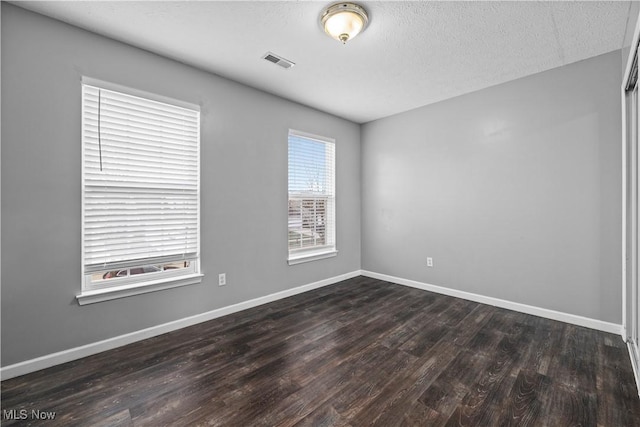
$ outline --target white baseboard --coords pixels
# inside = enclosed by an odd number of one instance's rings
[[[622,325],[552,310],[505,300],[448,288],[374,272],[363,270],[361,275],[415,288],[464,299],[541,317],[611,333],[621,335],[622,333]]]
[[[285,298],[329,285],[361,275],[361,271],[357,270],[352,272],[297,287],[239,303],[196,315],[155,326],[104,340],[36,358],[0,368],[0,379],[5,380],[82,358],[149,338],[224,316]]]
[[[224,316],[305,292],[326,286],[361,275],[415,288],[490,305],[563,322],[616,334],[622,334],[622,325],[612,323],[495,298],[411,280],[364,270],[357,270],[352,272],[261,297],[163,324],[93,343],[36,358],[0,368],[0,379],[5,380],[82,358],[149,338]],[[637,383],[640,375],[638,371],[638,361],[632,361]]]
[[[635,345],[632,340],[627,340],[627,349],[628,349],[632,367],[636,383],[638,393],[639,398],[640,396],[640,353],[635,349]]]

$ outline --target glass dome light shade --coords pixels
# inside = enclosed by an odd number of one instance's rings
[[[366,11],[361,6],[351,3],[337,3],[327,8],[321,16],[321,23],[326,33],[333,38],[344,43],[353,38],[365,28],[368,22],[368,17]]]

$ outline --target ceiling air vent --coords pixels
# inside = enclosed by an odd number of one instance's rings
[[[295,63],[270,52],[267,52],[262,58],[266,60],[282,67],[286,69],[293,67]]]

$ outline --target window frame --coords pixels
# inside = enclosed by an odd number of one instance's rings
[[[337,248],[336,187],[336,143],[334,138],[327,137],[293,129],[289,129],[287,141],[288,150],[287,171],[289,172],[291,166],[289,159],[289,141],[292,136],[332,145],[332,159],[331,171],[333,175],[330,177],[331,187],[331,194],[323,196],[310,197],[319,199],[323,198],[327,199],[326,203],[328,211],[326,215],[332,219],[326,223],[327,228],[325,232],[328,243],[323,245],[317,245],[292,251],[289,245],[289,238],[287,237],[287,250],[288,254],[287,259],[288,265],[294,265],[328,258],[337,256],[338,252]],[[288,174],[288,207],[291,200],[291,193],[289,190],[289,173]],[[289,222],[289,216],[287,211],[287,236],[290,234]]]
[[[171,98],[84,76],[81,80],[81,226],[81,292],[76,297],[79,305],[83,305],[171,288],[201,283],[203,275],[200,270],[201,220],[201,172],[200,168],[201,158],[201,121],[200,106]],[[196,254],[195,258],[184,261],[189,261],[189,265],[183,268],[153,272],[147,272],[131,275],[130,269],[146,267],[152,265],[160,265],[164,266],[170,262],[156,262],[152,259],[142,259],[141,263],[120,268],[108,268],[104,270],[128,270],[126,277],[117,277],[102,281],[95,281],[90,277],[100,272],[85,272],[85,147],[85,113],[84,86],[90,86],[127,95],[191,110],[197,112],[197,136],[196,140],[197,164],[197,190],[196,194],[197,208]]]

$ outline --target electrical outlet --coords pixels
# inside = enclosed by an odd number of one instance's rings
[[[433,259],[432,257],[428,257],[427,260],[427,266],[429,267],[433,267]]]
[[[219,286],[225,286],[226,284],[226,275],[225,273],[221,273],[220,275],[219,273]]]

